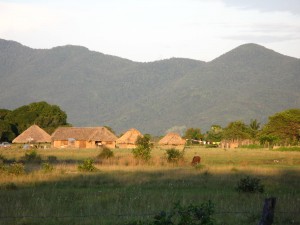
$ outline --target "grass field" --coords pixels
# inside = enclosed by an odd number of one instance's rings
[[[184,161],[174,164],[167,162],[164,150],[156,149],[152,150],[152,159],[147,163],[139,162],[133,158],[130,150],[116,149],[112,159],[97,161],[94,165],[100,170],[92,173],[78,171],[78,164],[88,158],[95,158],[101,151],[97,149],[87,150],[56,149],[36,150],[42,159],[42,163],[31,163],[25,162],[25,174],[15,175],[5,172],[0,172],[0,224],[87,224],[125,224],[129,221],[150,219],[162,210],[170,210],[177,201],[186,206],[191,203],[198,204],[211,200],[215,206],[215,225],[243,225],[258,224],[262,212],[263,202],[265,198],[273,196],[277,198],[274,225],[300,224],[300,152],[286,152],[261,149],[236,149],[232,150],[197,148],[193,147],[185,150]],[[240,193],[235,190],[237,183],[247,175],[260,179],[265,188],[265,193]],[[0,153],[5,159],[6,164],[21,160],[26,150],[16,149],[1,149]],[[193,167],[190,163],[194,155],[201,155],[201,166]],[[49,162],[55,169],[45,172],[42,168],[43,162]]]

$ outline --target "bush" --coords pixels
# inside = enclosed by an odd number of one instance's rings
[[[24,165],[21,163],[13,163],[7,168],[7,172],[11,174],[17,175],[21,175],[25,173]]]
[[[1,154],[0,155],[0,164],[1,164],[7,161],[6,157]]]
[[[57,157],[55,156],[48,156],[48,162],[53,163],[57,162]]]
[[[52,172],[54,169],[53,165],[52,165],[48,163],[43,163],[42,165],[42,169],[44,173]]]
[[[166,211],[162,211],[158,214],[154,216],[154,221],[136,221],[126,224],[129,225],[214,225],[214,221],[213,217],[214,211],[214,205],[211,201],[207,201],[209,202],[204,203],[199,206],[191,204],[187,206],[182,206],[178,203],[174,205],[173,209],[168,213]]]
[[[94,161],[91,159],[85,159],[83,163],[78,165],[78,169],[81,171],[88,172],[93,172],[97,171],[97,168],[93,165]]]
[[[236,189],[239,192],[253,193],[257,192],[262,193],[264,192],[264,186],[260,183],[260,179],[256,178],[252,178],[248,176],[246,177],[241,179],[238,183]]]
[[[176,163],[180,160],[183,159],[184,153],[184,151],[181,151],[173,148],[171,149],[167,149],[166,151],[167,157],[167,161],[170,163]]]
[[[27,152],[26,151],[24,157],[21,158],[27,162],[34,163],[41,163],[41,158],[37,153],[35,150],[31,150]]]
[[[135,158],[140,159],[148,162],[151,157],[151,151],[152,145],[150,143],[150,136],[146,135],[143,137],[139,136],[136,142],[137,148],[133,149],[132,152]]]
[[[113,151],[106,147],[104,147],[100,154],[96,157],[100,159],[105,159],[112,158],[114,155]]]

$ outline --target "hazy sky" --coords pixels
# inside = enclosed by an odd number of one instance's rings
[[[173,57],[182,57],[209,61],[238,46],[245,43],[256,43],[272,49],[283,54],[300,58],[300,0],[152,0],[46,0],[0,0],[0,39],[14,40],[32,48],[50,48],[69,44],[84,46],[92,50],[137,61],[151,61]]]

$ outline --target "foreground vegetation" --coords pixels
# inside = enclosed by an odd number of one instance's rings
[[[300,224],[299,210],[300,204],[300,152],[275,151],[260,149],[237,149],[231,150],[198,148],[192,147],[186,149],[183,160],[169,162],[165,150],[155,149],[151,152],[152,158],[147,162],[134,158],[130,150],[119,149],[113,150],[113,157],[99,157],[100,150],[96,149],[86,150],[69,149],[61,150],[55,149],[37,150],[37,156],[26,156],[25,151],[20,149],[1,150],[0,154],[5,166],[12,165],[14,161],[24,166],[24,173],[12,173],[2,169],[0,173],[0,224],[125,224],[135,221],[149,221],[162,210],[169,211],[178,203],[184,206],[201,204],[210,201],[214,204],[215,212],[213,216],[214,224],[223,225],[242,224],[258,224],[261,215],[264,198],[273,196],[277,198],[277,203],[275,211],[275,225]],[[250,177],[260,181],[264,188],[263,192],[249,192],[237,191],[237,184],[246,177]],[[91,159],[95,168],[94,172],[85,172],[82,168],[87,159]],[[201,164],[194,167],[190,163],[194,155],[201,155]]]

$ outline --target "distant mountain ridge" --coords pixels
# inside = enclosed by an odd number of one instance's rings
[[[141,63],[88,50],[84,47],[71,45],[46,49],[33,49],[22,45],[16,42],[0,39],[0,108],[13,109],[26,104],[37,101],[46,101],[50,103],[59,105],[68,115],[68,122],[77,126],[98,126],[108,125],[118,132],[123,132],[130,128],[134,127],[145,133],[162,134],[170,128],[199,127],[205,132],[213,123],[225,126],[229,122],[237,120],[248,122],[252,119],[257,119],[262,122],[266,121],[267,117],[281,110],[300,107],[300,60],[296,58],[285,56],[257,44],[245,44],[234,49],[209,62],[188,59],[174,58],[146,63]]]

